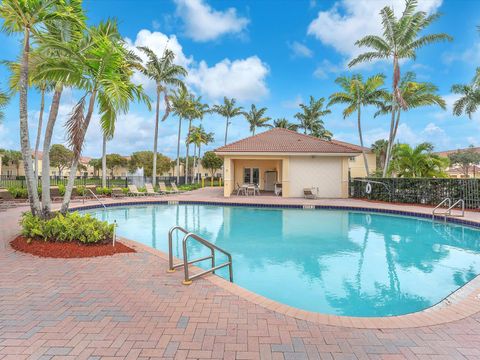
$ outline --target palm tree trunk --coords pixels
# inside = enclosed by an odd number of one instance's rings
[[[102,187],[105,188],[107,187],[107,171],[106,156],[107,142],[107,138],[104,134],[103,136],[102,147]]]
[[[153,155],[152,176],[152,184],[155,188],[156,185],[157,165],[157,155],[158,137],[159,115],[159,107],[161,91],[157,90],[157,97],[156,110],[155,125],[154,138]]]
[[[253,127],[252,136],[256,135],[255,134],[256,126],[255,128],[255,126]]]
[[[179,118],[178,136],[177,141],[177,183],[179,186],[180,176],[180,156],[179,158],[180,152],[180,147],[181,131],[181,127],[182,119],[180,116]]]
[[[194,145],[194,151],[193,168],[193,183],[196,183],[196,176],[197,172],[196,165],[197,161],[196,154],[196,150],[197,148],[195,142]]]
[[[21,63],[20,74],[20,94],[19,98],[20,108],[20,141],[25,173],[27,189],[28,193],[31,211],[34,216],[41,212],[41,206],[38,194],[37,182],[34,178],[31,149],[30,144],[28,124],[28,107],[27,103],[28,99],[29,73],[28,63],[29,59],[30,43],[30,31],[27,27],[24,34],[24,45]]]
[[[363,156],[366,173],[367,178],[368,177],[370,173],[369,171],[368,162],[364,147],[362,131],[361,126],[361,108],[362,107],[358,106],[358,114],[357,123],[358,131],[359,135],[360,145],[362,148],[362,154]]]
[[[188,169],[189,161],[189,140],[191,132],[191,123],[192,121],[190,117],[189,121],[189,125],[188,128],[186,146],[186,151],[185,170],[185,184],[188,184],[188,179],[189,167]]]
[[[68,210],[72,192],[76,176],[77,169],[80,157],[80,151],[74,151],[74,156],[71,167],[68,181],[65,192],[64,197],[60,211],[61,213],[65,214]],[[92,115],[94,110],[97,91],[96,88],[94,88],[91,95],[88,108],[86,118],[85,116],[84,126],[82,130],[81,141],[84,142],[85,135],[92,117]]]
[[[35,172],[35,178],[38,180],[39,173],[38,168],[39,156],[38,152],[40,141],[42,129],[43,117],[45,101],[45,86],[41,86],[41,98],[40,111],[38,123],[37,133],[35,147],[35,164],[34,168]]]
[[[386,174],[385,170],[388,166],[389,162],[390,163],[393,151],[393,148],[398,128],[400,119],[400,115],[401,111],[400,109],[397,109],[397,115],[396,120],[394,120],[395,116],[395,113],[392,113],[392,119],[394,122],[391,126],[390,137],[389,141],[387,145],[387,154],[385,160],[384,174],[385,172]]]
[[[227,143],[228,132],[229,124],[229,118],[227,115],[226,120],[225,136],[224,145],[228,144]]]
[[[392,106],[392,110],[391,119],[390,129],[389,138],[387,146],[387,152],[385,160],[385,165],[383,171],[383,175],[381,175],[385,178],[387,174],[387,172],[389,165],[391,153],[392,145],[392,139],[394,130],[395,118],[395,106]]]
[[[398,108],[397,116],[394,128],[394,130],[392,138],[392,148],[395,141],[398,128],[400,119],[401,110],[399,109]]]
[[[42,217],[46,218],[50,216],[51,209],[50,186],[50,149],[53,132],[59,109],[60,101],[63,89],[62,85],[58,85],[55,89],[51,104],[49,116],[46,127],[43,144],[42,176],[41,178],[42,188]]]

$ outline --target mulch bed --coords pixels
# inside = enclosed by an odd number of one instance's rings
[[[31,240],[29,244],[24,236],[19,236],[9,243],[13,249],[40,257],[53,258],[83,258],[103,256],[110,256],[119,253],[133,253],[137,251],[117,241],[114,247],[112,244],[92,245],[84,245],[79,243],[55,242],[48,242],[41,240]]]

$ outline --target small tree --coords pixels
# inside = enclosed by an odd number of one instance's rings
[[[474,166],[480,163],[480,153],[477,153],[473,148],[473,144],[467,150],[461,151],[460,150],[454,153],[448,155],[451,164],[460,166],[465,177],[469,177],[469,170],[472,165]]]
[[[53,144],[49,152],[50,156],[50,163],[52,167],[57,167],[59,172],[59,176],[62,176],[62,172],[65,168],[70,166],[72,162],[73,158],[73,151],[70,150],[63,145],[59,144]],[[41,174],[47,176],[49,174]]]
[[[115,154],[110,154],[106,155],[106,168],[110,170],[110,174],[112,178],[114,175],[114,170],[117,168],[126,167],[128,164],[128,160],[124,157],[118,154],[113,153]]]
[[[220,169],[223,165],[223,159],[218,156],[212,151],[209,151],[204,154],[204,156],[201,161],[202,166],[210,171],[212,178],[213,178],[216,171]]]
[[[144,175],[149,177],[152,176],[153,168],[153,151],[140,151],[132,154],[130,160],[128,164],[129,171],[133,172],[142,167],[144,171]],[[157,152],[157,176],[162,173],[167,172],[171,169],[171,159]]]
[[[16,174],[18,177],[20,163],[22,159],[22,154],[20,151],[12,150],[8,150],[0,149],[0,154],[2,157],[2,165],[7,166],[11,165],[15,165],[16,169]]]
[[[102,166],[102,159],[91,159],[88,164],[89,166],[93,167],[94,171],[94,176],[99,176],[99,172]]]

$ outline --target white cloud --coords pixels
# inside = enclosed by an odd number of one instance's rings
[[[240,101],[257,100],[268,94],[268,90],[265,79],[269,72],[269,67],[256,56],[252,56],[245,59],[231,61],[226,58],[210,68],[205,61],[201,61],[198,67],[190,69],[189,75],[187,81],[191,85],[198,89],[200,93],[204,95],[209,99],[218,99],[224,96],[233,97]]]
[[[177,7],[177,14],[183,19],[185,26],[185,32],[187,36],[196,41],[204,42],[216,39],[225,34],[237,34],[243,32],[250,21],[246,18],[238,16],[235,8],[229,8],[224,11],[219,11],[214,9],[203,0],[175,0]]]
[[[330,74],[337,74],[345,70],[346,69],[342,66],[336,65],[332,63],[328,60],[324,59],[320,65],[318,65],[314,72],[314,76],[321,79],[325,79],[329,77]]]
[[[292,43],[288,43],[288,45],[292,53],[292,56],[295,57],[311,58],[313,55],[313,51],[305,45],[299,42],[295,41]]]
[[[477,42],[467,49],[462,52],[448,52],[443,55],[443,59],[444,63],[449,64],[456,62],[463,62],[469,64],[478,64],[480,61],[480,42]]]
[[[320,11],[317,16],[310,24],[308,28],[308,34],[314,36],[323,43],[331,46],[338,52],[350,59],[363,51],[354,45],[355,41],[366,35],[373,34],[381,34],[381,20],[379,14],[380,10],[387,4],[383,1],[361,0],[340,0],[334,4],[331,8],[325,11]],[[430,14],[435,11],[440,7],[442,0],[421,0],[418,5],[418,10],[425,11]],[[404,7],[404,0],[391,0],[387,2],[395,9],[396,14],[400,14]]]
[[[281,103],[282,107],[286,108],[287,109],[298,109],[300,104],[302,104],[304,101],[301,95],[299,94],[297,94],[294,98],[290,100],[286,100]]]

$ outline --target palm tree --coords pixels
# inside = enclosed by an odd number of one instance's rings
[[[72,163],[64,197],[60,211],[64,213],[68,210],[71,194],[86,133],[95,108],[98,103],[101,127],[104,134],[108,134],[113,129],[118,114],[127,112],[130,102],[137,100],[145,101],[149,107],[148,97],[143,93],[142,87],[131,83],[134,68],[138,67],[138,59],[132,51],[127,50],[124,42],[119,34],[117,24],[113,21],[108,21],[95,27],[90,28],[85,38],[85,43],[80,52],[70,53],[64,64],[60,61],[54,71],[59,73],[60,80],[64,74],[81,74],[82,82],[81,89],[85,92],[73,109],[70,117],[66,123],[67,136],[68,142],[74,153],[74,157]],[[51,59],[52,64],[58,59]],[[59,43],[58,47],[62,48]]]
[[[222,105],[213,105],[212,111],[217,113],[222,116],[226,118],[225,134],[224,145],[226,145],[228,136],[228,128],[230,124],[230,119],[231,119],[237,116],[242,115],[243,108],[239,106],[240,107],[235,107],[236,101],[234,98],[230,99],[224,96],[224,100]]]
[[[330,132],[324,128],[324,123],[322,119],[324,116],[332,112],[328,109],[323,109],[325,99],[320,97],[317,101],[313,96],[310,96],[308,105],[304,104],[299,105],[302,110],[293,116],[300,121],[299,129],[300,128],[304,129],[304,134],[310,133],[309,134],[323,139],[330,140],[332,136],[331,132]]]
[[[344,119],[355,112],[357,113],[357,126],[360,144],[362,151],[366,173],[367,177],[370,174],[367,157],[365,151],[362,132],[361,121],[361,108],[367,106],[371,105],[379,107],[382,105],[382,101],[385,97],[387,93],[382,87],[386,76],[379,74],[370,77],[364,82],[362,75],[358,74],[350,77],[344,76],[336,78],[336,82],[344,90],[341,92],[337,92],[331,95],[328,106],[336,104],[346,104],[347,107],[344,109],[343,114]]]
[[[37,188],[37,182],[34,177],[30,143],[29,137],[28,116],[28,101],[27,92],[29,85],[29,70],[30,44],[32,36],[37,37],[43,25],[55,20],[67,22],[81,22],[80,18],[75,11],[79,8],[76,6],[69,6],[69,3],[76,4],[81,4],[81,0],[62,1],[46,0],[25,1],[19,0],[3,0],[0,6],[0,18],[3,18],[3,22],[2,29],[9,34],[14,33],[23,33],[20,67],[19,85],[20,141],[25,171],[26,183],[28,192],[31,211],[35,215],[40,213],[41,209]]]
[[[285,118],[279,118],[275,120],[274,119],[273,126],[275,128],[282,128],[294,131],[298,131],[299,125],[297,124],[291,123]]]
[[[253,103],[249,112],[244,112],[242,113],[245,118],[248,122],[250,126],[250,130],[252,133],[252,135],[255,135],[256,129],[258,127],[267,127],[269,126],[268,122],[272,118],[268,117],[264,116],[264,115],[267,110],[267,108],[263,108],[257,109],[255,105]]]
[[[392,98],[393,102],[390,126],[389,145],[394,144],[393,137],[395,122],[395,114],[398,108],[406,109],[407,105],[400,92],[399,85],[401,77],[400,70],[400,59],[415,59],[417,50],[429,44],[441,41],[452,40],[450,36],[443,33],[419,35],[433,22],[439,18],[440,14],[436,13],[429,15],[421,11],[416,11],[417,4],[417,0],[406,0],[405,8],[400,18],[396,17],[392,7],[386,6],[380,12],[382,20],[383,32],[383,36],[371,35],[366,36],[354,43],[360,47],[367,47],[371,49],[355,58],[349,63],[349,67],[364,62],[369,62],[373,60],[386,60],[391,59],[393,63],[393,69]],[[386,163],[385,169],[387,169],[391,150],[391,146],[387,149]]]
[[[192,128],[192,121],[197,119],[202,120],[205,114],[210,112],[208,104],[202,103],[201,97],[194,98],[193,95],[190,100],[191,104],[190,105],[190,110],[188,113],[189,126],[188,131],[186,143],[185,174],[185,182],[188,183],[188,176],[189,168],[188,164],[189,160],[189,143],[190,145],[189,139]]]
[[[203,144],[207,145],[214,140],[213,133],[207,133],[201,124],[200,126],[196,127],[192,127],[192,130],[190,135],[189,142],[194,144],[194,163],[193,167],[195,172],[194,177],[196,180],[198,177],[198,164],[201,157],[201,145]],[[198,149],[198,154],[197,152]]]
[[[406,111],[420,107],[436,105],[444,109],[446,108],[446,104],[443,98],[437,94],[438,88],[433,84],[426,82],[416,82],[416,75],[412,72],[407,72],[401,79],[399,83],[399,92],[406,106],[405,108],[399,107],[396,106],[393,94],[387,94],[385,97],[385,101],[375,115],[386,114],[391,113],[395,114],[393,128],[390,134],[390,138],[391,140],[387,149],[386,161],[382,176],[386,176],[392,152],[393,145],[395,140],[401,116],[402,111]]]
[[[433,153],[433,145],[429,143],[422,143],[413,148],[407,144],[399,144],[394,147],[393,151],[393,155],[390,167],[389,172],[393,172],[400,177],[446,177],[445,170],[449,163],[449,159],[445,158]]]
[[[453,114],[456,116],[461,116],[464,112],[471,119],[473,114],[475,113],[480,105],[480,67],[476,69],[476,74],[475,76],[469,85],[465,85],[457,84],[452,86],[452,92],[462,96],[454,103],[453,110]]]
[[[371,146],[372,151],[375,153],[377,162],[379,166],[382,171],[385,166],[385,162],[386,154],[388,146],[388,141],[384,139],[379,139],[381,140],[378,140],[373,144]]]
[[[181,66],[174,64],[175,55],[170,49],[165,49],[164,53],[160,59],[152,50],[147,47],[139,47],[139,49],[147,55],[147,62],[141,69],[142,73],[156,82],[156,93],[157,97],[156,102],[155,128],[154,135],[152,179],[153,187],[156,183],[157,167],[158,125],[159,127],[159,111],[162,92],[164,95],[165,114],[162,118],[162,122],[166,120],[170,111],[170,104],[168,99],[168,95],[170,88],[185,88],[185,85],[181,78],[187,75],[187,70]]]
[[[182,120],[188,118],[192,106],[191,97],[186,88],[181,87],[177,91],[173,91],[172,95],[169,96],[173,112],[177,116],[179,120],[178,130],[177,145],[177,184],[179,184],[180,178],[180,152],[181,130]]]
[[[9,101],[9,95],[5,92],[0,91],[0,123],[3,121],[4,117],[4,112],[3,112],[7,105]]]

